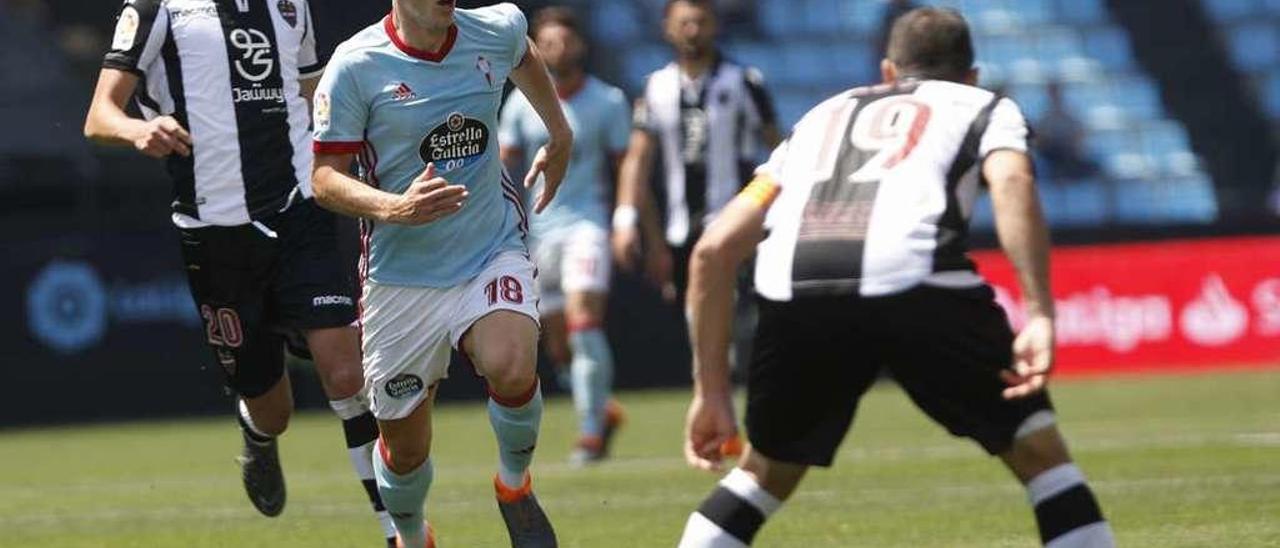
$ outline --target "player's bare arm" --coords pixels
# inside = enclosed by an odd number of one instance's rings
[[[1026,153],[1012,150],[997,150],[988,157],[983,166],[983,174],[989,183],[997,233],[1003,250],[1017,271],[1027,309],[1027,322],[1015,341],[1013,370],[1003,373],[1010,386],[1003,393],[1009,399],[1025,397],[1043,390],[1054,361],[1055,331],[1054,327],[1055,311],[1050,289],[1049,270],[1050,235],[1037,197],[1031,160]]]
[[[149,121],[132,118],[125,111],[125,107],[132,96],[139,81],[138,76],[125,71],[107,68],[100,71],[99,78],[85,123],[84,135],[92,141],[103,144],[130,145],[143,154],[156,158],[163,158],[171,154],[190,155],[192,142],[190,134],[171,116],[161,116]]]
[[[573,133],[565,117],[549,72],[535,45],[529,40],[528,48],[519,65],[511,73],[509,78],[524,95],[548,129],[549,140],[535,155],[524,180],[525,188],[532,188],[539,175],[544,175],[545,182],[542,190],[535,202],[535,213],[541,213],[553,199],[566,173],[573,146]]]
[[[313,99],[320,80],[320,74],[313,77],[299,80],[300,88],[300,95],[307,101],[310,113],[313,109]]]
[[[733,408],[729,350],[732,338],[737,270],[764,237],[763,223],[766,210],[777,193],[777,185],[767,178],[760,178],[728,205],[699,241],[691,257],[689,293],[687,299],[690,335],[694,353],[693,368],[694,394],[686,421],[685,455],[689,464],[695,468],[713,470],[718,468],[723,444],[731,439],[737,431]]]
[[[666,245],[659,214],[648,183],[658,143],[653,135],[643,130],[636,130],[632,133],[627,152],[619,169],[618,202],[614,218],[614,233],[612,243],[615,258],[623,269],[634,269],[636,257],[640,256],[643,242],[645,275],[648,280],[663,291],[664,297],[671,301],[675,296],[675,289],[672,283],[673,259]]]
[[[384,223],[410,225],[423,225],[439,220],[460,210],[469,196],[465,186],[451,184],[446,180],[436,176],[434,164],[429,164],[421,175],[415,179],[403,194],[393,194],[372,187],[346,174],[346,170],[353,160],[353,154],[316,154],[313,175],[313,188],[317,202],[326,208],[346,215],[368,219]]]

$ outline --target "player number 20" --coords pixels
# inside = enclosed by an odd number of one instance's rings
[[[492,306],[498,303],[499,299],[511,304],[523,304],[523,288],[519,280],[510,276],[503,276],[489,282],[485,287],[485,291],[489,305]]]
[[[206,325],[206,332],[208,341],[211,345],[223,347],[236,348],[242,346],[244,337],[240,319],[235,310],[228,308],[222,308],[214,309],[207,305],[201,305],[201,313]]]
[[[875,153],[864,165],[849,177],[851,183],[869,183],[879,181],[892,169],[906,160],[918,144],[931,118],[931,110],[928,105],[909,96],[891,96],[868,104],[855,122],[850,136],[852,144],[862,150]]]

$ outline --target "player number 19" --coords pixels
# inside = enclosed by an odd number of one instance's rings
[[[931,110],[929,106],[909,96],[891,96],[870,103],[855,122],[850,136],[852,144],[862,150],[876,153],[859,169],[848,178],[851,183],[869,183],[881,180],[888,172],[906,159],[916,147],[931,118]]]

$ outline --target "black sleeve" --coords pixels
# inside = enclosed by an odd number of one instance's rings
[[[772,99],[765,87],[763,77],[759,70],[747,67],[744,71],[744,82],[752,104],[758,115],[763,125],[777,125],[777,118]]]
[[[120,9],[113,34],[110,50],[104,58],[103,67],[117,69],[135,73],[141,73],[158,55],[168,30],[168,15],[163,6],[164,0],[127,0]]]

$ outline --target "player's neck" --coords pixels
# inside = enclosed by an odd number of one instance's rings
[[[449,29],[453,22],[432,20],[415,13],[398,2],[393,5],[393,20],[399,38],[406,44],[416,49],[431,52],[439,51],[448,39]]]
[[[677,61],[678,66],[683,74],[692,79],[698,78],[709,72],[715,64],[717,57],[717,53],[713,51],[700,56],[681,56]]]
[[[569,99],[578,93],[586,85],[586,72],[580,69],[573,70],[555,74],[554,77],[558,96],[563,100]]]

